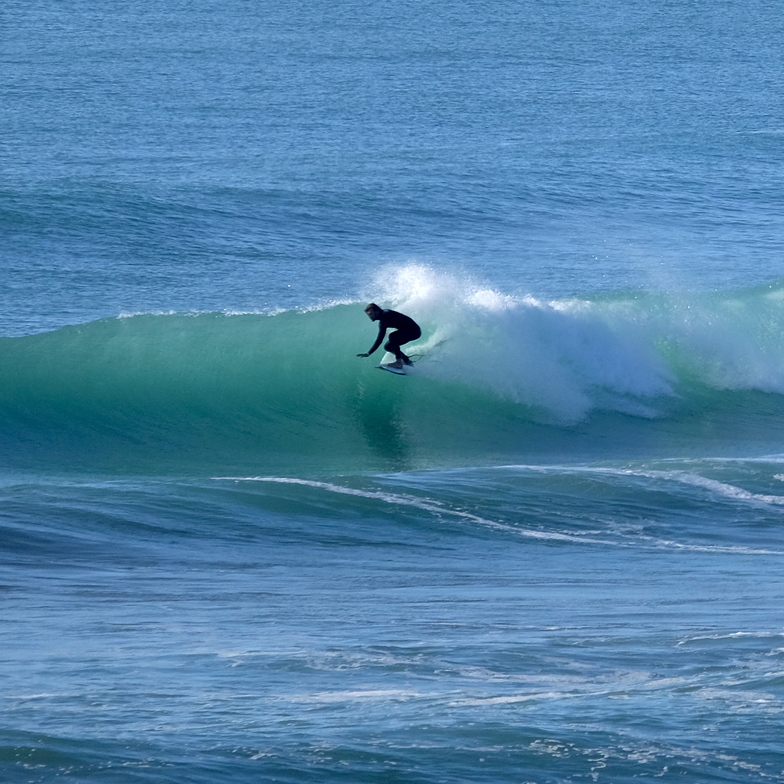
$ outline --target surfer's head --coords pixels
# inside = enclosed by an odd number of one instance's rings
[[[380,318],[383,311],[376,303],[371,303],[366,306],[365,311],[368,316],[372,321],[376,321]]]

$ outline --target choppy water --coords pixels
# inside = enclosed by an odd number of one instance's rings
[[[281,4],[274,2],[112,3],[12,1],[1,11],[0,282],[0,780],[12,782],[467,782],[784,781],[784,539],[784,317],[781,16],[775,3],[594,2]],[[415,367],[405,379],[378,372],[365,352],[376,332],[361,310],[369,299],[405,311],[423,326]]]

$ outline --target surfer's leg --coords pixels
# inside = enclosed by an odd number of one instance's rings
[[[389,350],[397,357],[398,361],[408,365],[414,364],[399,348],[405,343],[409,343],[413,340],[417,340],[422,336],[422,332],[418,329],[398,329],[389,336],[389,341],[395,348]]]
[[[390,334],[384,349],[395,355],[396,359],[396,364],[401,364],[411,365],[413,364],[407,355],[403,353],[400,347],[401,345],[417,339],[421,336],[421,331],[417,330],[413,330],[409,331],[400,329],[394,331]]]
[[[397,329],[391,333],[384,348],[391,354],[394,354],[397,361],[409,365],[415,364],[399,349],[405,343],[409,343],[413,340],[416,340],[422,336],[422,332],[419,330]]]
[[[402,367],[404,363],[408,364],[411,362],[405,354],[400,350],[400,343],[408,341],[400,341],[401,334],[399,330],[391,332],[384,348],[384,349],[396,357],[396,361],[392,364],[398,367]]]

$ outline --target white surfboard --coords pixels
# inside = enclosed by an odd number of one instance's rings
[[[379,369],[386,370],[390,372],[394,373],[398,375],[407,375],[404,369],[400,368],[387,364],[382,364],[376,367]]]

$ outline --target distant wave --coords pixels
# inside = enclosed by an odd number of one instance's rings
[[[2,456],[11,465],[30,464],[44,458],[62,462],[123,461],[122,455],[148,453],[162,465],[193,457],[243,455],[243,466],[259,468],[295,463],[312,468],[353,466],[378,458],[383,465],[406,464],[414,452],[434,463],[491,453],[512,454],[535,438],[556,441],[599,417],[612,417],[615,434],[632,427],[635,439],[659,422],[679,423],[683,437],[704,434],[695,417],[715,428],[746,426],[763,433],[779,420],[784,399],[784,285],[722,293],[671,295],[638,292],[544,302],[531,297],[517,298],[413,266],[397,271],[382,302],[411,314],[423,327],[423,337],[408,350],[422,357],[407,379],[374,371],[383,354],[360,360],[376,332],[358,304],[329,304],[320,309],[259,314],[141,314],[77,325],[38,335],[0,339],[0,429],[3,435]]]

